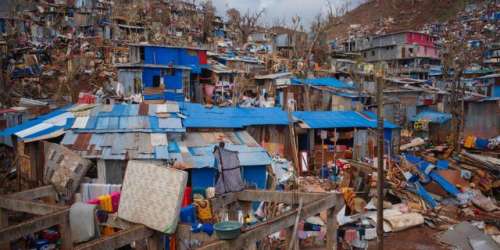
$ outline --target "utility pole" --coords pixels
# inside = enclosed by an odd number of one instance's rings
[[[377,87],[376,91],[377,111],[377,167],[377,250],[383,250],[383,238],[384,234],[383,229],[383,200],[384,192],[383,194],[384,184],[384,158],[383,160],[384,152],[384,133],[383,110],[384,107],[383,102],[383,97],[384,73],[384,69],[381,64],[376,74],[376,81]]]

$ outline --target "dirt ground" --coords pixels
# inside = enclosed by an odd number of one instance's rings
[[[399,232],[395,233],[388,233],[384,239],[384,250],[446,250],[451,249],[445,246],[440,245],[437,239],[437,234],[440,232],[424,226],[419,226]],[[373,241],[369,241],[369,245],[368,249],[373,250],[377,249],[376,240],[371,240]],[[326,248],[305,248],[302,250],[323,250]]]
[[[425,226],[419,226],[399,232],[395,233],[389,233],[384,239],[384,250],[399,250],[403,249],[408,250],[444,250],[449,248],[439,244],[439,241],[437,240],[437,236],[440,232]],[[369,249],[376,249],[376,239],[369,242]]]

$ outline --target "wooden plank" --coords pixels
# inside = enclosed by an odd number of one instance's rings
[[[213,242],[217,241],[218,239],[215,233],[210,236],[208,234],[204,233],[195,233],[191,232],[192,226],[191,224],[180,223],[177,225],[176,234],[175,232],[177,242],[176,247],[177,250],[186,250],[190,249],[188,243],[183,241],[188,239],[192,241],[197,241],[206,243]]]
[[[265,237],[282,229],[290,227],[294,225],[295,219],[298,213],[298,209],[295,209],[275,218],[273,218],[265,222],[260,224],[240,235],[237,239],[224,241],[219,241],[197,248],[201,250],[232,250],[241,249],[252,244],[259,240],[263,239]],[[307,218],[333,207],[338,204],[338,200],[341,199],[340,195],[331,194],[319,200],[310,203],[303,207],[301,218]]]
[[[57,198],[57,194],[53,186],[47,185],[48,186],[44,186],[15,193],[7,195],[10,198],[19,199],[32,200],[40,198],[49,197]]]
[[[73,249],[73,243],[70,225],[69,216],[69,215],[64,217],[64,222],[60,224],[59,225],[59,230],[61,237],[61,248],[62,250],[66,250]]]
[[[8,219],[7,210],[3,209],[0,208],[0,229],[7,228],[8,226]],[[0,249],[10,250],[10,242],[5,242],[1,244],[0,245]]]
[[[0,242],[9,242],[15,240],[32,233],[40,231],[59,224],[65,223],[69,215],[69,209],[65,209],[53,213],[36,218],[5,228],[0,229]]]
[[[303,205],[303,200],[301,199],[300,198],[299,205],[297,214],[293,228],[291,237],[291,241],[288,246],[288,250],[298,250],[297,246],[296,248],[297,238],[297,234],[298,226]]]
[[[45,215],[66,209],[66,206],[52,205],[36,202],[24,200],[20,200],[4,197],[0,198],[0,208],[6,209],[12,211],[23,212],[36,215]]]
[[[243,201],[259,201],[274,202],[290,204],[298,204],[301,197],[305,205],[306,204],[327,197],[329,193],[317,193],[295,192],[283,192],[260,190],[247,190],[237,193],[237,199]]]
[[[136,225],[128,229],[117,232],[112,235],[108,236],[92,241],[79,245],[74,248],[76,250],[87,250],[110,249],[114,249],[122,247],[127,245],[135,241],[142,240],[149,237],[153,235],[154,231],[149,229],[142,225]]]
[[[213,212],[214,211],[218,211],[224,208],[228,205],[237,201],[237,195],[234,193],[223,194],[222,196],[210,199],[211,204]]]
[[[147,249],[150,250],[160,250],[164,249],[165,244],[162,236],[163,235],[158,232],[154,232],[152,236],[147,239]]]

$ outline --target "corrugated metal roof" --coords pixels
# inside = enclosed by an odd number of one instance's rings
[[[259,145],[257,143],[246,131],[236,131],[234,132],[188,132],[182,141],[169,142],[169,149],[171,157],[175,154],[178,158],[192,168],[214,167],[215,160],[212,153],[214,148],[220,141],[224,141],[227,149],[239,152],[240,162],[241,166],[271,165],[271,158],[265,149]]]
[[[349,84],[334,78],[324,77],[326,78],[316,78],[302,79],[298,79],[296,78],[292,79],[292,83],[297,84],[305,84],[319,86],[325,86],[344,89],[352,88],[353,87]]]
[[[292,76],[292,73],[290,72],[281,72],[279,73],[270,74],[264,75],[258,75],[253,78],[260,80],[261,79],[273,79],[284,78],[288,77],[288,78]]]
[[[241,145],[237,146],[235,145],[227,144],[226,147],[229,150],[237,151],[240,163],[240,166],[252,166],[271,165],[271,158],[265,149],[261,147],[249,147],[245,145]],[[210,168],[215,167],[215,158],[213,154],[213,150],[216,144],[208,146],[202,147],[193,147],[189,148],[190,155],[186,156],[183,155],[183,160],[189,165],[193,168],[203,168],[208,167]]]
[[[179,112],[179,104],[170,102],[165,104],[161,104],[160,112],[157,112],[157,105],[140,104],[90,105],[86,104],[69,106],[62,108],[23,123],[0,132],[0,136],[7,136],[16,135],[22,140],[28,140],[33,141],[58,136],[68,131],[73,131],[76,133],[103,133],[126,132],[186,132],[182,124],[182,119],[175,114]],[[140,114],[140,105],[147,111]],[[160,121],[157,117],[161,117]]]
[[[411,121],[416,121],[425,120],[429,121],[433,123],[437,123],[441,124],[451,120],[452,116],[451,114],[428,110],[421,112],[415,116],[411,118]]]
[[[31,141],[37,140],[37,137],[44,138],[48,138],[56,136],[59,136],[67,125],[67,119],[75,117],[67,110],[73,106],[67,106],[60,109],[55,110],[47,114],[43,115],[31,120],[25,122],[16,126],[8,128],[0,132],[1,137],[14,135],[18,136],[22,140],[28,139]]]
[[[302,122],[309,128],[319,129],[336,128],[372,128],[376,127],[376,119],[366,116],[354,111],[296,111],[298,112],[293,112],[293,116],[298,120]],[[398,128],[395,125],[387,121],[383,123],[385,128]]]
[[[254,125],[287,125],[289,121],[288,120],[288,114],[279,108],[251,108],[229,107],[220,107],[206,108],[200,104],[190,103],[180,103],[181,111],[188,116],[184,119],[184,124],[186,128],[241,128]]]
[[[169,159],[169,148],[167,135],[162,133],[143,133],[139,132],[125,133],[76,133],[69,131],[64,137],[61,144],[64,145],[78,153],[83,157],[88,158],[96,158],[108,160],[143,159],[156,159],[160,160]]]

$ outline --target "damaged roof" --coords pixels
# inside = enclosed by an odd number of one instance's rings
[[[55,110],[49,113],[27,121],[23,123],[13,127],[8,128],[0,132],[0,137],[10,136],[14,135],[26,142],[33,141],[60,136],[64,133],[64,129],[67,125],[68,118],[74,117],[72,113],[68,111],[73,105],[70,105],[65,107]]]
[[[375,117],[369,114],[364,114],[354,111],[297,111],[292,113],[295,119],[303,123],[302,127],[307,128],[319,129],[338,128],[373,128],[377,127],[377,123],[376,116]],[[384,121],[384,128],[393,129],[399,127],[394,124],[388,121]]]
[[[136,132],[162,133],[173,132],[185,132],[182,120],[177,114],[180,110],[177,103],[168,102],[164,104],[125,104],[103,105],[95,105],[83,104],[67,106],[23,123],[0,132],[0,136],[10,136],[14,135],[26,142],[35,141],[57,137],[62,135],[68,131],[72,131],[76,133],[113,133]]]
[[[212,152],[213,152],[215,146],[221,141],[225,141],[225,148],[231,150],[238,152],[239,160],[241,166],[254,166],[271,165],[271,158],[265,149],[258,144],[246,131],[235,131],[233,132],[188,132],[182,141],[179,140],[171,142],[169,149],[172,157],[182,161],[190,168],[211,168],[215,167],[215,159]]]
[[[451,114],[428,110],[426,110],[421,112],[415,116],[411,118],[411,121],[415,122],[416,121],[425,120],[433,123],[437,123],[442,124],[450,120],[451,120],[452,116]]]
[[[316,78],[300,79],[296,78],[292,79],[292,83],[297,84],[304,84],[316,86],[326,86],[335,88],[348,89],[353,87],[350,84],[346,83],[335,78],[327,77],[323,77],[325,78]]]
[[[288,114],[279,108],[252,108],[230,107],[217,107],[207,108],[200,104],[192,103],[184,103],[180,104],[182,112],[187,116],[184,121],[185,128],[241,128],[254,125],[289,125]]]

